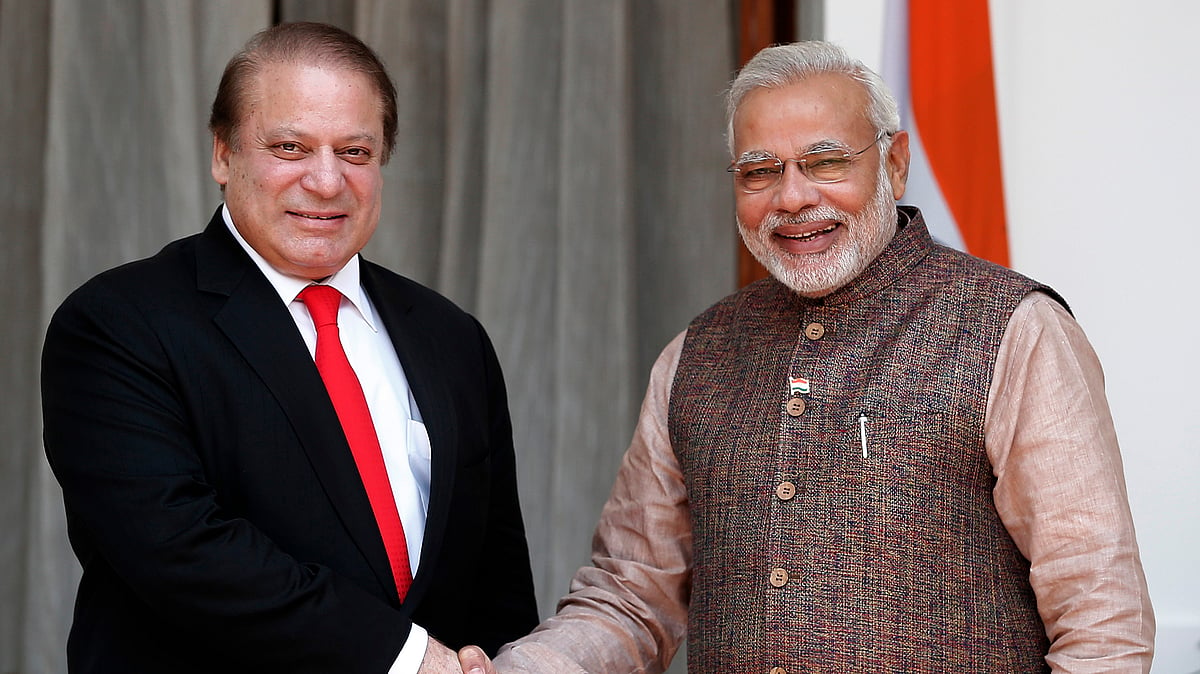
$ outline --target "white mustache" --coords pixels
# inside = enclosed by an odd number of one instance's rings
[[[764,217],[762,224],[767,229],[772,231],[784,225],[801,225],[819,221],[827,221],[846,222],[851,219],[848,214],[833,208],[824,206],[820,206],[797,213],[785,213],[773,212]]]

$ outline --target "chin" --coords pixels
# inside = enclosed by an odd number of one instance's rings
[[[834,274],[824,271],[817,274],[799,272],[792,270],[783,270],[779,272],[772,271],[772,275],[791,290],[804,297],[817,298],[823,297],[837,290],[847,284],[852,279],[854,275]]]
[[[817,298],[827,295],[844,286],[862,271],[861,252],[855,247],[838,247],[819,254],[796,256],[774,248],[764,251],[758,245],[750,248],[753,255],[774,278],[801,296]]]

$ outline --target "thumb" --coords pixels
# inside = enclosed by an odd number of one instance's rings
[[[466,646],[458,652],[460,666],[464,674],[496,674],[496,671],[492,663],[482,649],[476,646]]]

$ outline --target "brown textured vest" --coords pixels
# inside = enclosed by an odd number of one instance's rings
[[[1014,673],[1046,671],[1047,641],[1028,579],[1029,566],[999,520],[992,498],[994,479],[983,441],[985,405],[1000,340],[1015,305],[1032,289],[1054,292],[1011,271],[934,244],[917,209],[901,207],[901,229],[878,260],[850,284],[820,301],[801,298],[773,279],[757,282],[713,306],[690,325],[670,399],[669,430],[688,487],[694,539],[694,569],[689,622],[689,670],[703,673],[894,672]]]

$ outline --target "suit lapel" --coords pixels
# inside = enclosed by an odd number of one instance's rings
[[[444,537],[454,480],[458,440],[449,385],[434,356],[442,349],[436,342],[436,335],[428,330],[430,317],[420,315],[402,285],[386,280],[381,268],[362,259],[361,270],[362,282],[384,325],[397,353],[429,436],[431,451],[431,475],[430,498],[418,571],[405,603],[410,606],[416,606],[428,587],[438,563],[437,559]]]
[[[395,587],[384,547],[367,496],[335,412],[318,373],[290,314],[273,288],[230,234],[218,210],[197,245],[198,288],[202,291],[225,295],[228,299],[213,320],[240,352],[278,401],[334,508],[388,596],[395,597]]]

